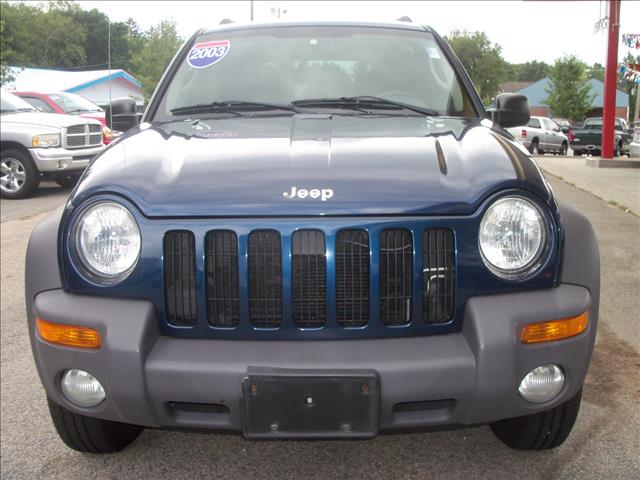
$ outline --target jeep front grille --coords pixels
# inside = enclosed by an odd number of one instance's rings
[[[316,230],[298,230],[292,236],[292,258],[293,280],[292,285],[293,307],[293,318],[296,325],[303,328],[321,327],[325,324],[326,316],[326,265],[325,240],[323,232]]]
[[[338,324],[347,327],[355,327],[367,325],[369,318],[369,237],[365,230],[340,230],[336,237],[336,315]]]
[[[379,332],[397,327],[446,324],[455,318],[456,259],[454,232],[445,228],[424,228],[419,226],[368,229],[364,227],[328,229],[314,228],[318,224],[310,222],[309,228],[289,228],[281,230],[246,227],[233,229],[228,226],[218,230],[170,231],[165,235],[164,250],[165,304],[167,322],[173,326],[199,326],[226,330],[248,329],[265,338],[277,338],[267,331],[291,332],[330,328],[351,329],[372,328]],[[202,312],[195,309],[201,295]]]
[[[207,233],[205,240],[206,244],[205,253],[207,311],[209,323],[213,326],[230,327],[237,326],[239,319],[238,254],[237,237],[233,231],[220,230]]]
[[[195,255],[195,242],[193,233],[182,231],[171,231],[166,233],[164,241],[164,267],[165,301],[166,313],[168,322],[177,326],[190,326],[195,324],[197,316],[196,304]]]
[[[248,273],[249,307],[251,323],[257,327],[272,328],[280,326],[282,319],[282,276],[281,243],[280,235],[277,231],[269,230],[258,230],[250,233],[248,240]]]

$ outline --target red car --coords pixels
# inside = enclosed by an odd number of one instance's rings
[[[112,131],[106,126],[105,114],[104,110],[92,102],[81,96],[76,94],[65,92],[46,93],[36,92],[12,92],[42,112],[75,115],[100,121],[103,126],[103,142],[105,145],[110,143],[113,139]]]

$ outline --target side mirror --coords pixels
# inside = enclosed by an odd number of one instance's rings
[[[530,113],[527,96],[511,93],[501,93],[496,98],[496,108],[490,111],[493,121],[504,128],[515,127],[525,125],[530,121]]]
[[[136,111],[136,103],[135,99],[127,97],[113,99],[110,104],[106,106],[105,117],[107,126],[114,131],[124,132],[136,126],[139,122],[138,115]]]

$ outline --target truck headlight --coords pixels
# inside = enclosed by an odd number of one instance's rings
[[[56,147],[60,146],[60,134],[43,134],[41,135],[37,135],[32,138],[32,146],[41,148],[52,147]]]
[[[77,221],[74,232],[76,252],[83,265],[89,273],[103,283],[112,283],[122,280],[132,271],[137,262],[140,253],[141,239],[139,228],[135,219],[128,209],[118,203],[109,201],[95,204],[86,210]]]
[[[517,278],[528,274],[539,266],[541,257],[546,247],[547,231],[547,223],[543,214],[535,204],[522,197],[509,196],[499,199],[488,208],[484,215],[480,225],[479,238],[479,245],[482,258],[487,267],[495,274],[504,278]]]

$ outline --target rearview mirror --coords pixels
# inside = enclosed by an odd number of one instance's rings
[[[136,103],[135,99],[128,97],[113,99],[106,109],[105,114],[106,123],[109,128],[114,131],[124,132],[139,124],[138,115],[136,111]]]
[[[511,93],[501,93],[496,98],[496,108],[489,111],[493,121],[504,128],[515,127],[525,125],[529,122],[530,114],[527,97],[523,95]]]

